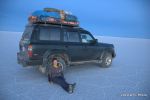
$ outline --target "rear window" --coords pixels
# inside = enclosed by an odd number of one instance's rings
[[[49,40],[47,41],[51,40],[58,41],[60,40],[60,29],[56,28],[52,29],[45,28],[41,28],[40,31],[39,39],[42,40]]]
[[[33,32],[33,27],[28,27],[28,25],[25,29],[24,33],[23,31],[22,39],[25,40],[29,40],[31,38],[32,30]]]

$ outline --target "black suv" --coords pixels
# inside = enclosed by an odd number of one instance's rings
[[[51,63],[51,59],[55,57],[62,66],[64,68],[67,66],[71,65],[72,63],[79,62],[96,61],[100,66],[104,67],[108,67],[112,64],[112,60],[115,56],[114,46],[111,44],[102,43],[98,43],[98,40],[93,37],[91,33],[84,29],[79,27],[75,27],[59,25],[43,24],[28,24],[26,27],[19,44],[19,49],[21,50],[17,53],[17,57],[18,63],[23,65],[24,66],[40,66],[41,70],[42,68],[44,72],[47,72],[46,64],[47,64]]]

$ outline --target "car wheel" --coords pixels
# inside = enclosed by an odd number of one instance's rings
[[[104,54],[100,62],[100,66],[102,67],[106,67],[106,68],[111,66],[112,62],[112,54],[108,52],[104,53]]]

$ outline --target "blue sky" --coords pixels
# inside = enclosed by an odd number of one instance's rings
[[[3,31],[23,31],[24,27],[27,23],[27,18],[33,11],[42,9],[46,7],[49,7],[63,9],[71,12],[78,17],[78,18],[80,22],[80,26],[90,31],[92,34],[97,35],[116,36],[135,37],[150,38],[150,10],[149,12],[150,6],[150,0],[14,0],[10,2],[10,0],[3,0],[5,1],[0,1],[0,30]]]

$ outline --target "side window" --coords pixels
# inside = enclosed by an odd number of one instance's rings
[[[50,32],[51,33],[50,36],[50,40],[60,40],[60,29],[51,29]]]
[[[69,42],[80,42],[78,32],[68,31],[69,32],[64,32],[64,41]]]
[[[91,35],[83,33],[81,33],[81,39],[82,43],[91,43],[89,42],[93,40],[93,38],[91,36]]]
[[[60,39],[60,29],[55,28],[53,29],[41,28],[40,31],[39,39],[42,40],[52,40],[59,41]]]
[[[50,40],[50,29],[42,28],[41,27],[40,32],[39,39],[42,40]]]
[[[64,32],[64,41],[67,42],[68,40],[68,33],[66,32]]]

